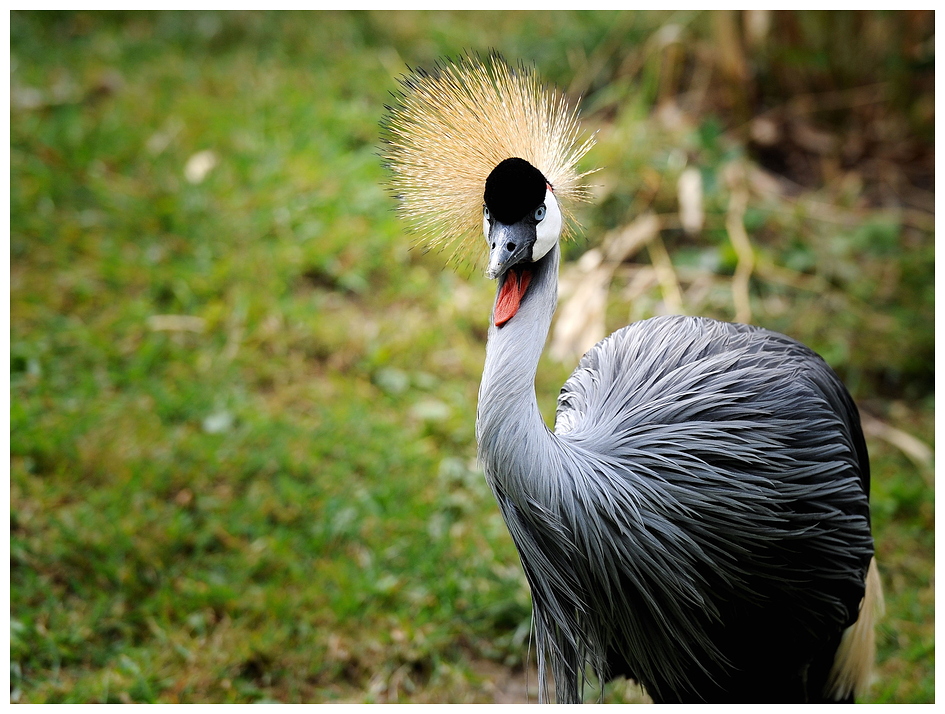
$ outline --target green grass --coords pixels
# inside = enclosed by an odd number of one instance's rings
[[[165,14],[13,13],[11,20],[11,698],[24,702],[487,701],[496,698],[494,673],[506,669],[521,677],[528,649],[529,598],[515,551],[475,462],[474,415],[492,287],[481,275],[446,271],[439,256],[415,252],[383,188],[377,124],[404,63],[428,65],[439,55],[492,47],[535,63],[546,78],[585,94],[589,128],[600,132],[587,166],[602,165],[600,200],[580,211],[586,239],[568,246],[571,259],[643,210],[673,215],[680,147],[703,171],[708,219],[702,237],[690,238],[669,222],[661,235],[685,288],[700,274],[708,289],[686,292],[686,310],[732,318],[730,278],[735,262],[723,224],[729,193],[724,166],[752,162],[743,139],[714,114],[693,125],[661,124],[649,112],[664,89],[652,33],[670,19],[701,44],[711,42],[710,20],[697,14],[542,13]],[[760,263],[788,267],[791,273],[758,273],[751,289],[755,321],[804,339],[831,360],[869,414],[932,445],[932,237],[921,216],[868,201],[866,186],[830,182],[788,195],[753,196],[745,219]],[[872,438],[874,526],[889,610],[881,628],[876,702],[926,702],[934,700],[934,522],[931,474],[884,440]],[[666,308],[658,286],[626,305],[617,276],[608,313],[608,327]],[[571,367],[543,360],[538,391],[547,415]],[[201,151],[212,151],[217,164],[198,182],[184,174],[189,160]]]

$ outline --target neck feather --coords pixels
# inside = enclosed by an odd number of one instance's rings
[[[515,316],[501,327],[490,326],[482,381],[480,386],[477,426],[480,459],[491,485],[510,479],[525,479],[542,460],[539,456],[547,440],[553,438],[541,417],[535,393],[535,376],[557,302],[559,248],[556,244],[544,257],[532,265],[533,275],[526,294]],[[508,492],[508,483],[502,490]]]

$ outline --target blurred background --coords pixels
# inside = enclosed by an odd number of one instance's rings
[[[934,700],[933,279],[934,257],[934,16],[932,12],[489,12],[290,13],[11,13],[11,699],[20,702],[462,702],[535,700],[529,648],[529,596],[516,553],[476,463],[474,429],[477,390],[494,287],[480,272],[444,269],[444,257],[415,250],[383,187],[378,122],[406,65],[430,67],[437,57],[496,48],[512,61],[523,60],[582,104],[585,130],[598,138],[582,168],[593,169],[594,201],[578,210],[582,228],[567,246],[558,318],[538,376],[539,401],[550,421],[558,390],[588,344],[632,320],[675,311],[751,322],[789,334],[816,349],[840,373],[860,406],[871,452],[873,525],[887,600],[871,702],[930,702]],[[635,701],[634,688],[619,681],[606,690],[605,701]]]

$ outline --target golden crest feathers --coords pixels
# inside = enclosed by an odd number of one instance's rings
[[[520,157],[539,169],[550,183],[564,215],[566,230],[573,221],[569,205],[587,199],[588,189],[576,165],[593,144],[593,138],[580,142],[577,108],[570,106],[564,93],[542,84],[535,72],[523,64],[513,68],[495,52],[485,60],[468,56],[439,64],[430,72],[419,69],[400,79],[401,89],[382,123],[385,144],[382,155],[390,171],[389,187],[399,201],[400,213],[418,234],[418,243],[426,248],[453,248],[452,259],[465,260],[481,245],[483,193],[486,179],[499,162],[511,157]]]

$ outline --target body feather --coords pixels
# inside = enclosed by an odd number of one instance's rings
[[[532,591],[539,662],[553,671],[557,701],[581,701],[586,667],[603,680],[622,674],[639,681],[657,701],[818,701],[829,695],[826,682],[842,633],[856,621],[873,550],[866,490],[868,465],[855,407],[831,369],[815,353],[785,336],[757,328],[691,317],[653,318],[621,329],[590,350],[561,390],[554,433],[542,425],[534,400],[534,370],[554,307],[557,256],[536,264],[533,290],[515,321],[490,332],[477,427],[485,472],[520,553]]]

